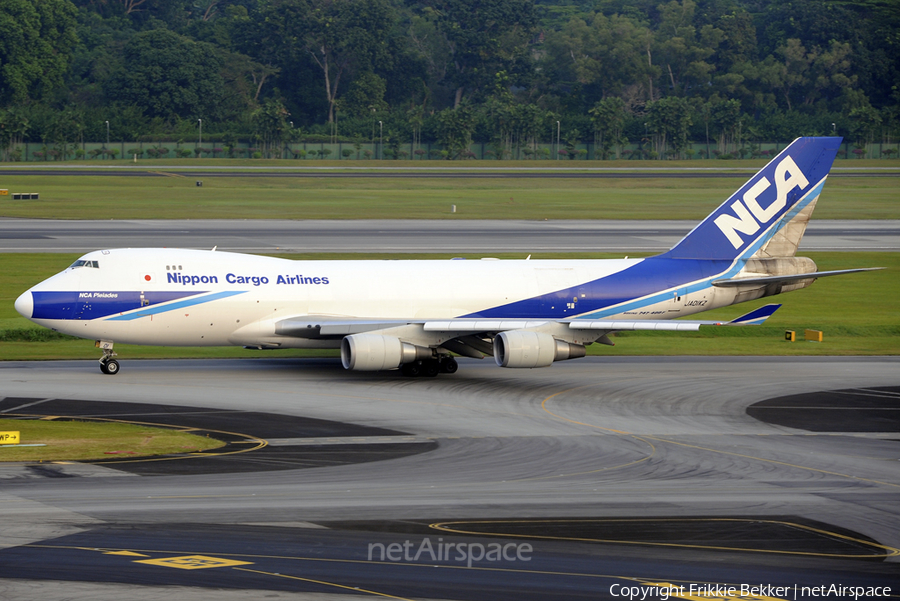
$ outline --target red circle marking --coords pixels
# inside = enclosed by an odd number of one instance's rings
[[[151,276],[149,275],[145,275],[144,278],[146,281],[150,281],[151,280]]]

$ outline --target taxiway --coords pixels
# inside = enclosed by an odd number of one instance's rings
[[[257,360],[183,361],[124,361],[121,375],[102,377],[93,362],[0,363],[0,415],[39,414],[41,406],[64,401],[77,412],[78,400],[102,416],[153,422],[153,405],[181,406],[193,422],[227,412],[234,431],[249,440],[267,440],[266,414],[299,420],[294,432],[278,430],[275,444],[301,448],[304,438],[326,456],[329,444],[418,444],[411,453],[379,461],[271,467],[262,455],[255,471],[219,467],[181,475],[137,475],[121,465],[51,466],[43,472],[10,466],[1,471],[4,530],[0,553],[0,588],[18,599],[45,598],[56,582],[74,582],[95,599],[141,598],[158,586],[174,586],[182,599],[204,599],[224,588],[228,599],[268,591],[283,598],[332,599],[363,592],[387,598],[484,599],[613,598],[612,587],[648,583],[766,583],[777,586],[812,585],[898,586],[900,579],[900,466],[897,446],[900,358],[588,358],[537,370],[503,370],[486,361],[462,360],[459,373],[434,379],[403,379],[392,373],[345,373],[337,360],[278,359],[275,355]],[[453,560],[371,558],[371,545],[422,545],[426,537],[430,544],[530,545],[529,561],[509,555],[497,562]],[[355,431],[304,429],[302,419],[351,426]],[[809,429],[771,413],[809,414]],[[165,410],[171,423],[179,423],[178,410]],[[834,398],[819,393],[848,390]]]
[[[604,252],[643,253],[661,252],[673,246],[697,224],[692,221],[662,220],[564,220],[542,221],[438,220],[152,220],[85,221],[1,218],[0,223],[0,252],[87,252],[104,248],[156,247],[208,249],[215,247],[222,251],[275,253],[326,252],[362,253],[374,255],[381,253],[457,253],[470,256],[474,253],[510,253]],[[812,220],[800,246],[800,251],[900,251],[900,220]]]

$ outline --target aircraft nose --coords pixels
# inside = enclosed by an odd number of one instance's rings
[[[27,318],[31,319],[33,312],[33,299],[31,291],[27,291],[18,297],[15,302],[15,308],[18,313]]]

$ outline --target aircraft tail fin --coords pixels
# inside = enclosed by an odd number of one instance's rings
[[[686,236],[663,256],[673,258],[728,260],[794,256],[809,219],[842,141],[841,137],[803,137],[797,139],[782,151]]]

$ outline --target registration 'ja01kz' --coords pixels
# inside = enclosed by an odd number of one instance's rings
[[[727,323],[679,319],[703,311],[804,288],[820,277],[864,270],[818,272],[813,260],[795,255],[842,139],[838,137],[798,138],[754,176],[669,251],[649,258],[612,260],[388,260],[305,261],[212,251],[152,248],[100,250],[85,255],[68,268],[23,293],[14,304],[19,313],[41,325],[63,333],[98,341],[101,370],[109,375],[120,370],[113,351],[115,343],[180,346],[241,346],[260,349],[339,348],[346,369],[367,371],[399,369],[408,376],[456,372],[458,366],[453,354],[471,357],[493,356],[499,367],[534,368],[584,356],[587,344],[611,344],[610,332],[638,330],[696,331],[702,325],[756,325],[768,318],[780,305],[765,305]]]

